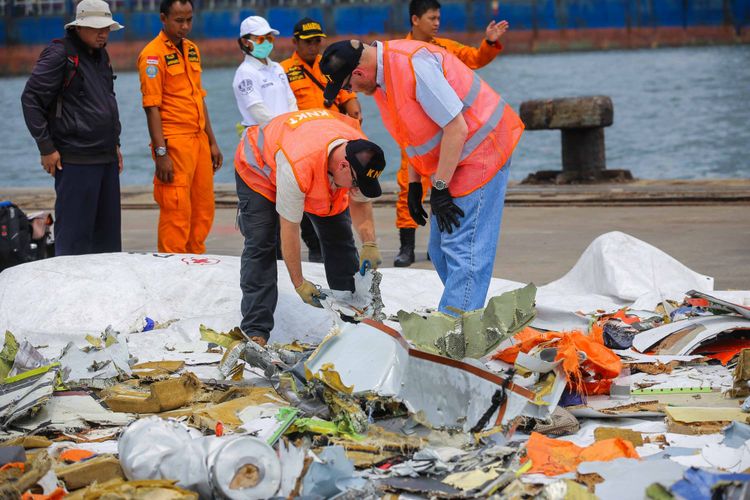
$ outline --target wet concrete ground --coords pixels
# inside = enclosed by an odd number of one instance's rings
[[[493,275],[497,277],[541,285],[565,275],[594,238],[608,231],[622,231],[656,246],[697,272],[715,277],[717,289],[750,289],[750,181],[642,181],[632,184],[589,186],[514,186],[509,190]],[[155,251],[158,213],[148,187],[128,187],[123,190],[123,248],[127,251]],[[217,189],[217,207],[215,223],[207,242],[207,252],[217,254],[240,255],[242,247],[242,238],[235,226],[234,194],[230,185],[219,185]],[[374,208],[379,243],[385,266],[391,266],[399,245],[392,194],[386,195]],[[12,189],[0,188],[0,199],[12,199],[27,211],[53,206],[54,193],[50,190]],[[417,233],[417,261],[413,267],[429,269],[432,264],[425,259],[429,230],[421,228]]]

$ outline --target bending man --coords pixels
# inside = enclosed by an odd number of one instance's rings
[[[273,119],[264,127],[250,127],[245,131],[235,156],[236,177],[240,208],[239,226],[245,240],[241,262],[242,316],[241,330],[252,340],[262,345],[267,342],[274,324],[273,316],[278,296],[275,256],[277,227],[279,223],[283,257],[293,285],[304,302],[319,307],[320,288],[303,277],[300,253],[300,224],[303,214],[308,215],[320,239],[324,266],[329,287],[343,299],[354,291],[354,274],[366,263],[376,269],[381,260],[377,246],[371,204],[367,199],[381,196],[378,178],[385,167],[384,153],[380,147],[366,139],[357,121],[333,111],[318,109],[283,114]],[[351,226],[356,229],[363,244],[358,257]]]

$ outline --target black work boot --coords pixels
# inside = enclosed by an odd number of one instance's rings
[[[415,260],[415,238],[416,228],[399,228],[400,244],[400,249],[398,254],[394,261],[394,267],[409,267]]]

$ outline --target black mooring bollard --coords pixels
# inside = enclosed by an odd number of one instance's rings
[[[562,171],[540,171],[530,175],[525,179],[524,183],[550,182],[559,183],[618,181],[633,180],[629,170],[606,170],[604,128],[613,124],[613,105],[609,96],[589,96],[580,97],[525,101],[521,104],[520,115],[528,130],[539,130],[560,129],[562,137]]]

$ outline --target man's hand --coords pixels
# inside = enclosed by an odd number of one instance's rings
[[[223,156],[219,148],[217,143],[213,142],[215,143],[210,144],[210,149],[212,161],[213,171],[215,172],[219,170],[222,166],[223,162]]]
[[[369,263],[369,268],[373,269],[377,269],[382,262],[382,259],[377,244],[374,242],[364,242],[359,253],[360,259],[359,263],[360,265],[360,274],[364,275]]]
[[[161,156],[162,157],[157,156],[155,160],[156,170],[156,177],[163,183],[169,184],[173,182],[174,175],[174,171],[172,162],[169,155]]]
[[[407,204],[410,215],[417,224],[424,226],[428,215],[422,205],[423,190],[421,181],[417,182],[410,182],[408,186]]]
[[[320,301],[320,299],[325,298],[321,293],[317,286],[311,282],[303,279],[303,283],[294,289],[296,291],[304,302],[315,307],[322,308]]]
[[[503,36],[506,31],[508,30],[509,24],[506,20],[501,21],[497,24],[494,20],[489,23],[486,29],[485,33],[487,41],[493,43],[497,42],[499,38]]]
[[[430,198],[430,203],[432,211],[432,215],[437,218],[438,227],[440,232],[446,231],[451,235],[453,231],[452,226],[460,227],[459,216],[462,217],[465,215],[462,209],[453,202],[453,198],[450,194],[448,188],[440,190],[433,189]]]
[[[123,171],[123,159],[120,148],[121,147],[117,146],[118,167],[118,172],[120,175]]]
[[[59,152],[55,151],[47,155],[41,155],[41,164],[44,170],[52,176],[55,177],[55,170],[62,170],[61,158]]]

